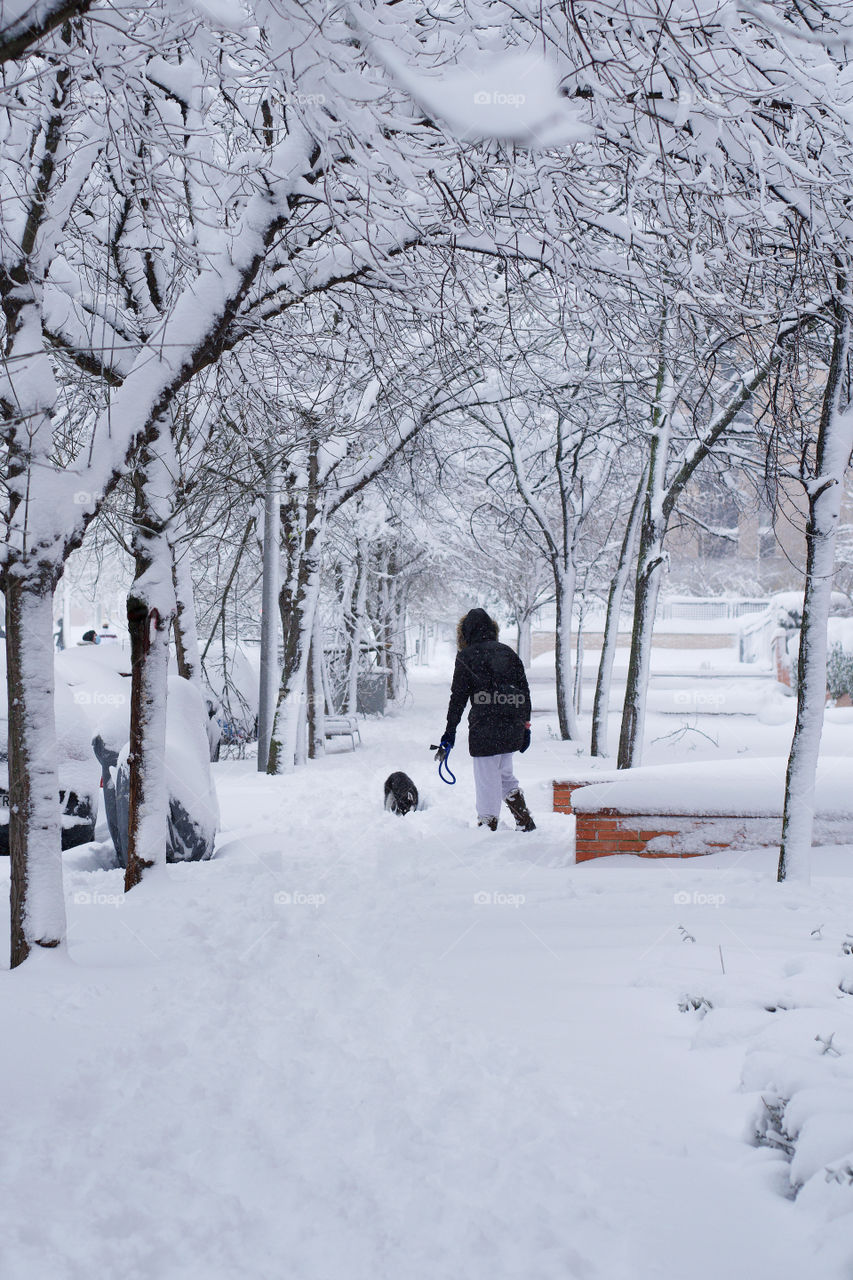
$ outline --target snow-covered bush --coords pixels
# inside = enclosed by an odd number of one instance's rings
[[[842,616],[833,616],[828,619],[827,632],[828,645],[827,658],[827,692],[834,701],[846,695],[853,699],[853,618]]]
[[[827,658],[827,689],[831,699],[836,700],[845,695],[853,699],[853,652],[846,651],[839,642],[835,642],[829,647]]]

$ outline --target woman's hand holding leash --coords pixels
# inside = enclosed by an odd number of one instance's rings
[[[429,749],[435,751],[434,760],[438,762],[439,768],[438,772],[441,780],[449,785],[455,784],[456,778],[449,767],[448,760],[450,752],[454,744],[445,735],[439,745],[431,744]]]

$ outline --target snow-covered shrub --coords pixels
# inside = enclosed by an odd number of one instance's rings
[[[679,1001],[678,1008],[680,1012],[694,1012],[698,1013],[700,1017],[704,1017],[713,1007],[713,1003],[704,995],[685,993]]]
[[[828,643],[826,681],[828,696],[835,701],[845,696],[853,698],[853,618],[835,615],[829,618],[827,629]],[[791,630],[785,646],[791,679],[792,693],[797,693],[798,668],[797,659],[799,643],[799,633]],[[833,607],[840,610],[840,606],[834,602]]]
[[[827,690],[833,701],[845,695],[853,699],[853,652],[845,650],[839,642],[835,642],[829,648],[827,656]]]

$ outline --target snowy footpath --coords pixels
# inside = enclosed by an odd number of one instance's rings
[[[571,819],[550,813],[550,780],[570,770],[574,749],[547,736],[547,715],[534,718],[535,745],[517,764],[539,831],[490,833],[473,826],[473,789],[463,736],[453,759],[458,786],[442,787],[427,749],[443,729],[448,673],[414,672],[409,707],[393,718],[363,723],[361,751],[335,753],[286,779],[258,777],[250,760],[216,767],[224,830],[214,862],[166,869],[125,898],[99,845],[67,854],[68,952],[38,955],[0,982],[4,1115],[0,1170],[0,1275],[5,1280],[725,1280],[834,1280],[853,1275],[853,1177],[838,1160],[852,1150],[853,958],[842,953],[853,924],[853,850],[820,851],[811,888],[776,887],[769,852],[660,863],[623,857],[574,867]],[[426,807],[403,819],[382,812],[382,780],[398,767],[415,777]],[[778,1109],[796,1092],[802,1114],[801,1143]]]

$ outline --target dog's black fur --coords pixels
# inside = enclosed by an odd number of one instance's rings
[[[411,810],[417,808],[419,800],[417,788],[411,778],[405,773],[400,770],[389,775],[384,785],[385,805],[386,810],[401,815],[405,815]]]

